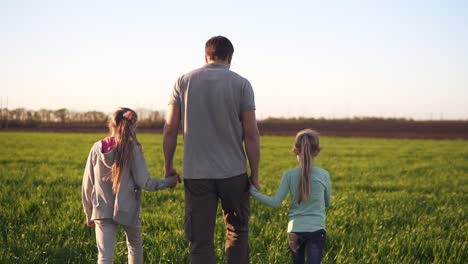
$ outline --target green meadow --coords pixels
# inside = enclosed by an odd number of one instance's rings
[[[327,245],[323,263],[466,263],[468,256],[468,141],[456,140],[417,140],[322,137],[323,150],[315,164],[326,169],[331,174],[333,192],[332,205],[327,214]],[[106,134],[25,133],[1,132],[0,137],[0,263],[96,263],[97,253],[93,229],[85,227],[85,219],[81,204],[81,184],[86,158],[93,143]],[[143,194],[142,217],[145,263],[188,263],[188,242],[185,238],[183,228],[184,197],[182,184],[174,189]],[[289,196],[280,209],[270,208],[251,200],[250,241],[251,263],[290,263],[286,231]],[[293,137],[263,136],[261,140],[261,156],[260,176],[263,192],[271,195],[275,192],[284,170],[298,165],[291,151]],[[139,134],[150,170],[157,177],[163,176],[162,136],[158,134]],[[224,224],[219,216],[216,229],[215,242],[219,263],[223,263],[224,237]],[[115,257],[115,263],[126,263],[126,244],[123,232],[120,232]],[[177,168],[181,168],[182,143],[180,138],[175,160]]]

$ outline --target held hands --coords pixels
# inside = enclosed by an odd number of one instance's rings
[[[259,181],[258,174],[257,176],[253,176],[253,175],[249,177],[250,183],[258,190],[260,190],[261,186]]]
[[[93,220],[89,220],[90,221],[87,221],[86,225],[88,226],[86,227],[94,228],[95,226],[95,222]]]
[[[167,182],[167,186],[170,188],[174,188],[177,184],[178,183],[176,182],[181,183],[180,174],[178,174],[176,170],[174,168],[170,168],[165,170],[165,181]]]

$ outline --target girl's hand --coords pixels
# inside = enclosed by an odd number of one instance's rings
[[[176,175],[170,176],[166,176],[164,180],[166,185],[168,188],[172,188],[176,187],[177,183],[179,179],[179,177],[177,173]]]
[[[251,185],[252,185],[259,191],[261,187],[260,184],[258,177],[250,177],[250,181]]]
[[[91,228],[94,228],[95,226],[95,222],[91,220],[89,221],[87,221],[86,225]]]
[[[181,180],[180,174],[178,173],[177,172],[174,168],[168,168],[170,169],[165,169],[165,174],[164,172],[165,178],[170,177],[176,177],[178,183],[179,183],[183,182]]]

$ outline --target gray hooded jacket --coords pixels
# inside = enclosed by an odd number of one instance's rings
[[[90,151],[84,173],[82,187],[82,201],[87,221],[99,219],[112,219],[119,224],[128,225],[136,225],[140,217],[140,207],[141,189],[152,191],[159,190],[175,186],[177,181],[176,177],[169,177],[162,179],[152,178],[148,170],[146,162],[141,147],[135,144],[133,148],[133,154],[128,164],[122,173],[120,185],[118,192],[115,195],[112,190],[112,182],[103,179],[110,174],[115,154],[115,148],[107,153],[102,153],[102,144],[99,140],[93,146]]]

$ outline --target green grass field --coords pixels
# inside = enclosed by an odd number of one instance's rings
[[[452,140],[438,141],[323,137],[322,142],[324,148],[316,163],[330,172],[333,191],[332,207],[327,214],[327,247],[323,263],[466,263],[468,256],[468,141]],[[81,204],[81,180],[86,159],[93,142],[102,138],[105,134],[15,133],[1,132],[0,137],[0,263],[95,263],[97,255],[93,230],[84,226],[85,219]],[[142,215],[145,263],[188,263],[188,244],[183,231],[183,185],[176,189],[144,194]],[[289,197],[280,209],[269,208],[252,200],[251,208],[250,235],[251,263],[289,263],[286,228]],[[271,195],[275,192],[284,170],[296,166],[296,159],[291,153],[293,137],[262,137],[261,180],[264,192]],[[153,134],[139,134],[152,174],[158,177],[162,176],[162,136]],[[220,216],[216,231],[216,244],[219,263],[223,263],[224,227]],[[116,263],[126,263],[126,248],[124,236],[121,231],[115,255]],[[178,144],[176,167],[181,168],[182,146]]]

